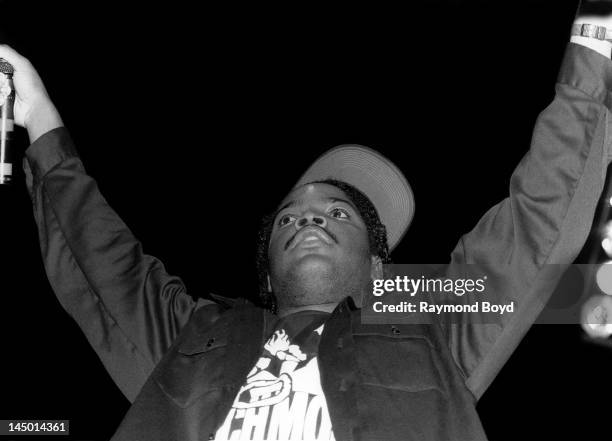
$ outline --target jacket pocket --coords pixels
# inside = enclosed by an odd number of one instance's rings
[[[223,329],[216,329],[214,333],[210,332],[189,337],[180,343],[167,354],[157,367],[153,375],[154,380],[165,394],[177,405],[182,408],[188,407],[200,398],[204,393],[221,389],[227,386],[227,380],[224,376],[224,364],[228,357],[228,350],[227,331]]]
[[[362,383],[368,386],[380,387],[410,392],[416,392],[431,389],[435,389],[444,394],[444,388],[440,371],[440,359],[434,346],[426,336],[399,334],[395,336],[385,332],[354,335],[357,354],[357,361]]]

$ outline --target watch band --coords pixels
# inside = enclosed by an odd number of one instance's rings
[[[571,31],[571,36],[579,36],[593,38],[610,42],[612,42],[612,29],[608,29],[605,27],[592,24],[583,23],[581,24],[573,24]]]

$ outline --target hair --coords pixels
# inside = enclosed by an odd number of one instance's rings
[[[304,185],[319,183],[328,184],[336,187],[344,193],[356,207],[367,228],[371,256],[378,256],[384,265],[392,262],[388,245],[386,228],[381,222],[375,207],[368,197],[354,186],[343,181],[332,179],[326,179],[310,182]],[[272,229],[277,212],[273,212],[263,217],[257,237],[256,262],[259,284],[259,301],[263,307],[276,313],[276,299],[274,293],[268,290],[268,278],[270,261],[268,252]]]

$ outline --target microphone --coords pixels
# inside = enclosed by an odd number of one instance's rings
[[[14,87],[12,78],[13,78],[14,69],[12,65],[2,58],[0,58],[0,185],[4,185],[8,184],[12,181],[13,173],[14,152],[12,148],[12,138],[14,126],[14,119],[13,108],[15,97]]]

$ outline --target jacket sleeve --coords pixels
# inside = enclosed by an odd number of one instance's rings
[[[563,274],[564,264],[570,264],[580,251],[590,231],[597,202],[602,192],[607,165],[610,140],[607,132],[611,99],[609,90],[612,86],[612,64],[610,60],[586,47],[570,43],[563,61],[553,101],[539,116],[534,129],[531,146],[511,177],[509,197],[489,210],[472,231],[462,237],[451,255],[451,269],[459,264],[475,264],[486,270],[487,286],[496,290],[495,297],[515,301],[515,313],[500,316],[497,323],[477,324],[455,324],[443,326],[454,357],[465,376],[467,385],[477,399],[482,395],[537,317]]]
[[[42,256],[49,281],[61,304],[79,325],[115,382],[127,398],[132,401],[156,364],[195,310],[208,302],[204,300],[196,301],[186,294],[184,285],[179,278],[168,275],[160,261],[144,253],[141,245],[102,196],[94,179],[88,176],[66,129],[57,128],[41,136],[27,149],[24,164],[28,189],[31,197],[40,240]]]

